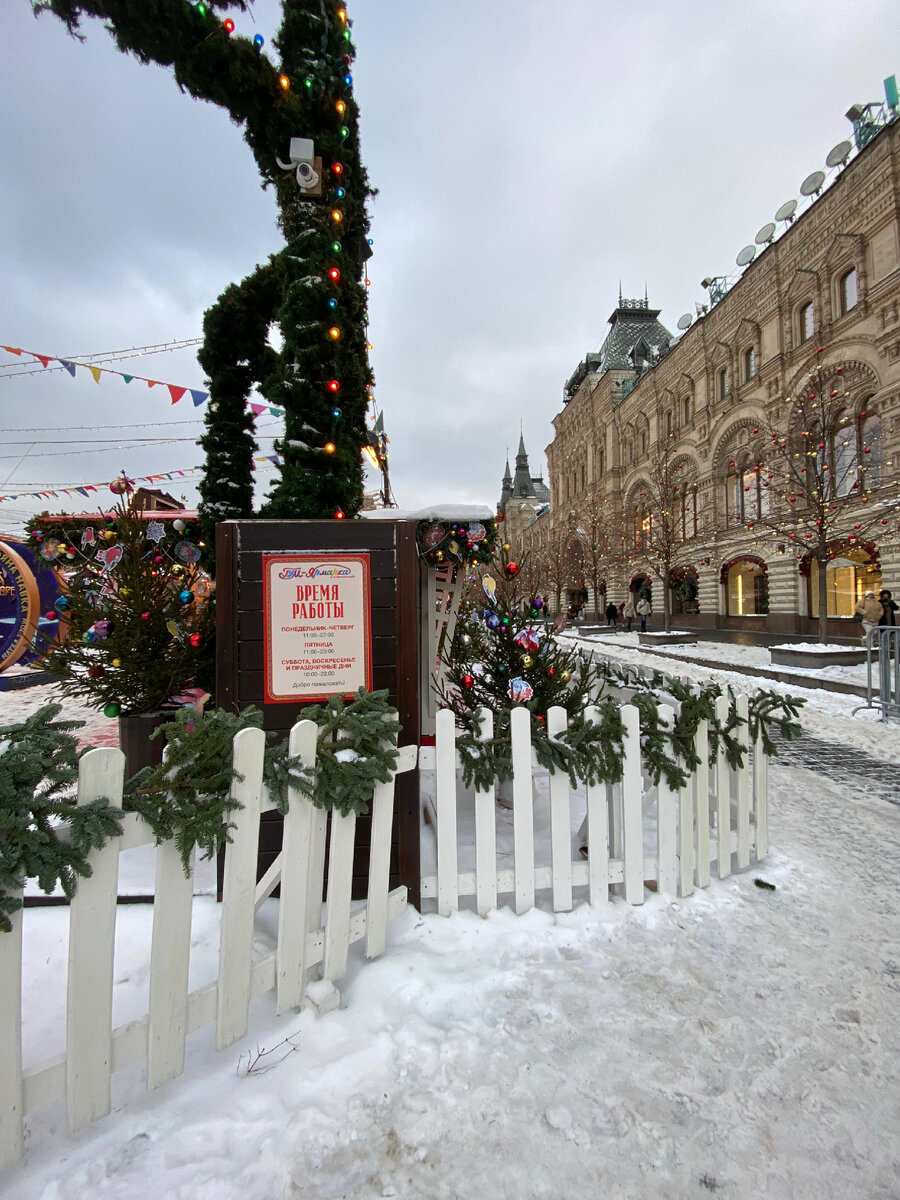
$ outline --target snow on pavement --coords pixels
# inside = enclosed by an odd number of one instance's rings
[[[381,1196],[442,1200],[488,1195],[499,1200],[746,1198],[773,1200],[898,1200],[900,1171],[897,1004],[900,999],[897,864],[900,840],[898,807],[867,796],[864,780],[851,792],[813,773],[773,763],[770,786],[772,851],[766,862],[672,903],[648,893],[644,906],[580,907],[568,914],[494,912],[486,921],[467,911],[446,919],[409,911],[392,928],[387,954],[370,964],[354,956],[339,1010],[316,1021],[308,1012],[275,1019],[269,997],[255,1001],[251,1037],[216,1055],[209,1029],[192,1036],[185,1075],[148,1097],[134,1072],[116,1082],[114,1115],[69,1140],[60,1107],[30,1122],[26,1162],[0,1179],[3,1200],[367,1200]],[[65,985],[55,944],[65,910],[38,909],[26,913],[30,1012],[41,1021]],[[900,761],[900,730],[824,711],[846,744],[865,746],[874,731],[887,758]],[[141,968],[138,953],[116,960],[119,989],[139,988]],[[199,959],[215,958],[215,921],[202,919],[194,934]],[[128,942],[138,943],[151,914],[144,906],[129,912]],[[273,1070],[247,1074],[246,1064],[258,1048],[272,1049]],[[272,901],[261,914],[256,935],[261,948],[272,943]],[[757,888],[757,877],[777,885],[774,891]]]

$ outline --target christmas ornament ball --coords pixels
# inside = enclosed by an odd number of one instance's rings
[[[115,702],[111,702],[104,707],[103,714],[110,719],[118,717],[121,711],[120,705]]]
[[[121,659],[117,658],[113,658],[111,661],[112,668],[121,668]]]
[[[151,617],[150,613],[145,611],[141,613],[141,619],[145,621],[149,621]]]
[[[519,572],[519,567],[517,563],[511,560],[507,565],[506,569],[509,576],[514,576]]]
[[[108,541],[114,541],[117,535],[115,530],[105,530],[103,537]]]
[[[63,596],[61,596],[56,599],[55,606],[58,611],[66,611],[69,607],[69,602],[67,598]]]
[[[189,642],[192,647],[199,648],[203,643],[203,636],[198,633],[193,633],[189,635]]]
[[[461,679],[462,685],[465,689],[470,689],[474,684],[474,677],[470,674],[464,674]]]
[[[88,670],[87,675],[92,679],[99,679],[103,674],[103,668],[98,665],[92,665]]]
[[[527,669],[533,665],[533,660],[532,656],[528,654],[524,654],[521,658],[521,662],[523,667]]]
[[[186,527],[186,522],[182,519],[178,518],[173,523],[173,528],[179,532],[183,531]]]
[[[571,672],[567,670],[561,671],[561,677],[565,683],[571,681]]]
[[[58,619],[58,613],[51,609],[46,612],[45,615],[46,620],[53,621]]]
[[[178,599],[183,604],[189,604],[193,598],[192,594],[187,588],[178,593]]]
[[[511,545],[508,543],[504,543],[502,547],[503,551],[507,553],[511,551]]]

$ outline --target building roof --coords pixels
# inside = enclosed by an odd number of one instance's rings
[[[589,353],[567,382],[565,389],[566,402],[573,396],[587,374],[603,374],[611,370],[641,370],[646,365],[655,363],[669,348],[673,340],[672,335],[658,319],[660,310],[650,310],[648,300],[623,300],[620,295],[619,303],[609,318],[611,328],[598,353]]]
[[[515,476],[511,475],[507,457],[505,473],[503,477],[500,504],[501,508],[509,499],[524,499],[544,502],[550,500],[550,491],[540,475],[536,477],[531,475],[522,432],[520,435],[519,449],[517,454]]]

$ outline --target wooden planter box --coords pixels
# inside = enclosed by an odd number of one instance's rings
[[[696,634],[682,631],[667,632],[647,632],[639,632],[638,636],[640,645],[652,646],[669,645],[685,645],[696,644],[697,640]]]
[[[810,669],[822,669],[826,667],[864,664],[867,660],[867,650],[847,647],[806,647],[797,644],[796,646],[770,647],[771,664],[781,666]]]

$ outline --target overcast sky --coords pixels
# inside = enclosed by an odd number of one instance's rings
[[[406,508],[450,501],[496,503],[507,450],[512,464],[522,426],[533,472],[542,471],[564,383],[585,353],[600,347],[621,286],[626,298],[647,295],[669,330],[705,296],[699,280],[735,271],[735,256],[852,129],[844,114],[851,104],[883,99],[883,77],[899,71],[896,0],[731,0],[631,0],[349,0],[358,56],[354,72],[364,158],[374,188],[369,329],[377,399],[391,443],[391,477],[397,501]],[[85,21],[81,44],[52,16],[32,17],[28,0],[4,0],[0,10],[0,344],[71,358],[199,338],[203,313],[225,287],[281,246],[272,194],[262,191],[251,154],[223,111],[181,95],[169,72],[120,55],[99,22]],[[162,389],[86,371],[21,375],[25,362],[0,350],[0,494],[107,480],[122,469],[140,477],[200,464],[200,410]],[[193,348],[107,364],[116,370],[196,389],[206,388]],[[252,17],[234,12],[238,34],[274,36],[280,10],[278,0],[257,0]],[[8,530],[42,505],[22,500],[0,504],[0,530]],[[259,423],[261,455],[281,428],[270,419]],[[196,503],[190,478],[166,487]]]

